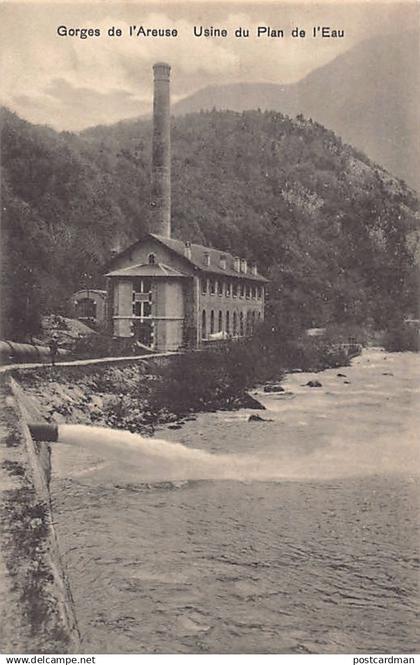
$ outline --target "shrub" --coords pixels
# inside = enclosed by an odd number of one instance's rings
[[[192,411],[216,408],[230,408],[240,404],[247,390],[257,383],[268,378],[268,370],[266,362],[258,356],[258,348],[250,342],[230,342],[216,349],[208,349],[198,352],[190,352],[172,360],[168,365],[160,370],[160,375],[150,397],[151,407],[157,410],[163,406],[170,411],[179,415]],[[270,379],[274,375],[272,366],[269,373]],[[277,371],[277,379],[281,377]]]
[[[417,327],[400,321],[401,322],[394,322],[385,333],[383,342],[384,348],[388,351],[396,352],[407,351],[420,351],[420,332]]]
[[[132,338],[114,338],[106,334],[98,333],[79,338],[75,343],[72,350],[72,355],[77,358],[90,358],[122,356],[130,356],[145,355],[152,352],[141,346]]]

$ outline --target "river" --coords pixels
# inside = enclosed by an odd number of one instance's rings
[[[271,422],[247,422],[251,411],[204,413],[175,430],[163,426],[151,440],[140,438],[138,449],[121,435],[122,447],[115,448],[103,435],[104,447],[81,426],[69,430],[69,445],[56,444],[53,453],[52,499],[55,524],[75,604],[84,652],[111,653],[321,653],[418,652],[419,510],[419,455],[416,437],[420,423],[420,354],[390,354],[374,349],[353,360],[351,367],[314,374],[292,373],[283,383],[286,393],[257,395],[267,408],[258,414]],[[317,389],[304,385],[314,377],[323,384]]]

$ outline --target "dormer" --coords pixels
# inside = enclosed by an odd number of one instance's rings
[[[239,257],[234,257],[234,269],[236,272],[240,272],[240,268],[241,262]]]
[[[203,257],[203,262],[206,267],[210,266],[210,253],[208,252],[204,252]]]
[[[219,259],[220,264],[220,268],[224,270],[226,270],[227,264],[226,256],[225,254],[221,254],[220,257],[220,261]]]
[[[243,273],[247,273],[247,261],[245,258],[241,258],[240,261],[240,271]]]

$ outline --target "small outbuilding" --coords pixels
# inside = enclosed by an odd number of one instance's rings
[[[78,319],[83,322],[98,325],[105,325],[107,318],[107,294],[106,290],[84,288],[73,294],[71,302],[71,308],[73,317]]]

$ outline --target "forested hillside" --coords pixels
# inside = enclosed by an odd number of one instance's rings
[[[276,112],[249,111],[242,113],[212,111],[172,119],[173,158],[173,234],[177,237],[210,244],[256,260],[262,272],[273,279],[269,290],[272,307],[283,320],[298,319],[306,325],[321,325],[328,321],[373,321],[380,327],[397,312],[413,312],[416,298],[416,276],[414,266],[414,240],[418,229],[417,204],[414,192],[341,141],[330,131],[302,117],[293,120]],[[80,136],[31,125],[4,109],[2,116],[2,273],[3,335],[14,337],[35,329],[38,312],[65,312],[70,294],[88,281],[90,285],[101,286],[103,268],[114,246],[121,249],[147,231],[151,150],[151,125],[145,121],[124,122],[113,126],[93,128]]]
[[[405,180],[418,191],[420,186],[420,143],[418,139],[418,101],[420,94],[420,70],[414,55],[420,52],[420,34],[418,30],[408,32],[378,36],[358,43],[353,47],[322,67],[315,69],[302,80],[288,85],[246,82],[216,86],[201,89],[174,104],[174,115],[216,108],[220,110],[227,109],[241,112],[245,110],[258,108],[278,111],[293,116],[302,113],[338,133],[345,141],[363,150],[378,163]]]

